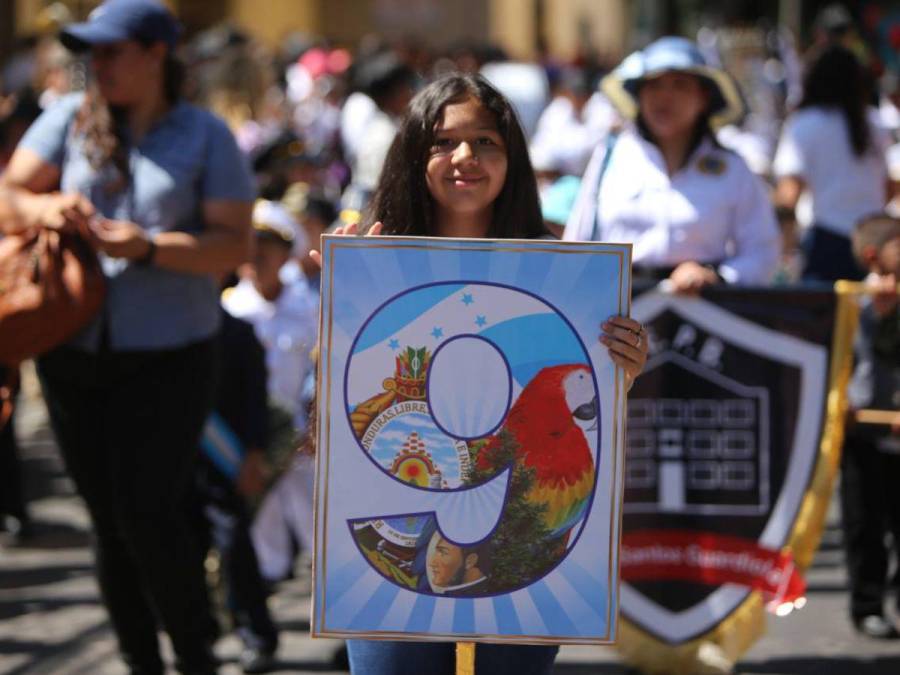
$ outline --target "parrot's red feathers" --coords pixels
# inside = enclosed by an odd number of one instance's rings
[[[576,423],[567,401],[564,383],[569,375],[579,370],[590,372],[586,365],[574,364],[544,368],[527,384],[512,407],[502,429],[515,440],[515,463],[534,470],[534,483],[526,496],[527,500],[544,506],[544,525],[553,537],[567,536],[572,527],[584,516],[594,485],[594,467],[592,454],[584,432]],[[480,471],[499,470],[508,459],[499,432],[482,447],[477,456],[476,465]]]
[[[503,426],[514,438],[518,446],[517,461],[535,469],[537,482],[545,486],[557,484],[562,489],[582,481],[585,472],[593,472],[592,455],[583,431],[577,426],[565,397],[563,381],[569,374],[579,369],[588,370],[584,364],[545,367],[524,388],[510,412]],[[500,445],[499,434],[492,437],[479,453],[476,465],[479,470],[499,469],[496,457]]]

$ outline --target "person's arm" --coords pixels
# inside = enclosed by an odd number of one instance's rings
[[[147,255],[151,246],[155,246],[153,264],[167,269],[198,274],[224,272],[234,269],[248,258],[251,244],[251,201],[212,200],[203,202],[202,211],[206,230],[199,234],[176,232],[160,233],[151,241],[145,230],[135,223],[102,219],[90,220],[95,212],[89,201],[79,194],[51,192],[59,180],[59,170],[28,149],[20,149],[15,152],[6,171],[0,179],[0,221],[6,234],[20,232],[36,226],[56,228],[79,227],[90,224],[92,238],[97,248],[112,256],[135,260]]]
[[[47,203],[44,195],[37,195],[7,183],[0,177],[0,234],[16,234],[38,226],[42,219],[41,215]]]
[[[885,201],[889,204],[893,204],[895,208],[900,194],[900,182],[891,178],[888,178],[886,188],[887,200]]]
[[[217,118],[210,116],[201,122],[207,126],[197,129],[196,133],[207,133],[209,137],[200,189],[202,214],[204,229],[199,233],[172,231],[160,233],[151,239],[143,228],[132,222],[96,219],[90,224],[95,245],[110,256],[151,263],[155,266],[170,270],[198,274],[211,274],[229,272],[247,260],[251,251],[252,238],[251,217],[255,188],[249,167],[226,124]]]
[[[719,275],[729,283],[756,284],[765,284],[770,281],[777,267],[781,251],[781,238],[772,203],[761,180],[744,167],[745,173],[737,190],[736,200],[732,214],[733,228],[734,255],[722,263],[719,268]]]
[[[70,126],[81,101],[80,95],[72,95],[65,98],[41,114],[31,125],[21,140],[0,177],[0,232],[11,234],[37,227],[48,227],[57,229],[83,227],[95,210],[87,199],[76,193],[59,193],[61,169],[65,155]]]
[[[807,188],[806,176],[808,172],[810,136],[814,139],[816,134],[809,131],[804,124],[803,119],[790,118],[784,126],[773,162],[773,172],[776,178],[772,199],[778,214],[778,221],[784,242],[788,243],[792,247],[797,238],[796,208],[801,196]]]
[[[175,271],[199,274],[210,274],[227,272],[236,268],[249,258],[252,240],[251,222],[252,202],[215,200],[203,202],[202,211],[205,228],[202,233],[164,232],[151,238],[143,228],[133,222],[98,219],[91,222],[90,227],[94,242],[98,249],[113,257],[135,260],[150,258],[153,266]]]
[[[896,144],[888,145],[882,153],[884,159],[886,175],[885,186],[886,204],[892,204],[900,195],[900,164],[900,143]]]
[[[777,208],[784,209],[793,213],[806,186],[802,177],[795,175],[790,175],[779,178],[776,183],[773,202]]]
[[[63,193],[56,191],[60,180],[60,169],[27,147],[19,147],[14,152],[5,170],[0,176],[0,231],[5,234],[13,234],[37,227],[60,229],[85,226],[94,209],[89,201],[78,193]]]

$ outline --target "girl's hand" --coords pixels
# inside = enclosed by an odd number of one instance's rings
[[[90,221],[90,231],[93,242],[97,249],[114,258],[138,259],[147,254],[151,246],[150,240],[146,232],[137,223],[99,218]]]
[[[604,333],[600,335],[600,341],[607,346],[610,356],[616,365],[625,371],[627,390],[630,390],[636,377],[641,373],[646,363],[648,355],[647,335],[640,323],[633,319],[620,316],[613,316],[601,325]]]
[[[341,226],[335,229],[331,234],[349,236],[354,236],[359,234],[358,225],[354,223],[346,226]],[[374,223],[365,236],[375,236],[380,235],[383,228],[383,223],[379,221]],[[321,253],[315,249],[311,249],[309,255],[320,268],[322,267],[322,260]]]

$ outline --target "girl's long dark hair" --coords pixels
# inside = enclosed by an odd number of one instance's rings
[[[866,153],[871,144],[871,134],[866,112],[869,86],[867,75],[857,58],[851,51],[838,45],[831,45],[816,54],[809,64],[804,81],[804,93],[799,108],[818,107],[837,109],[843,113],[852,147],[856,156],[860,157]]]
[[[541,214],[536,181],[529,159],[526,141],[514,111],[505,97],[478,75],[452,74],[440,78],[423,89],[412,100],[386,158],[377,187],[363,219],[367,227],[380,220],[384,225],[383,234],[422,236],[437,236],[434,213],[435,206],[426,183],[426,168],[428,159],[445,106],[473,98],[494,115],[499,132],[505,143],[507,155],[507,172],[504,184],[494,203],[492,222],[487,234],[488,238],[537,238],[546,233]]]
[[[96,85],[92,85],[87,92],[81,107],[75,118],[74,128],[84,139],[84,153],[92,168],[98,171],[108,165],[113,165],[119,177],[110,188],[115,191],[124,188],[130,180],[130,170],[129,166],[126,110],[120,107],[110,105],[102,97]],[[170,52],[166,55],[163,67],[163,79],[164,95],[169,105],[175,105],[180,99],[185,72],[183,64]]]

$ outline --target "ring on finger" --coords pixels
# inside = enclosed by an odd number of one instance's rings
[[[638,325],[638,330],[634,331],[637,339],[635,343],[635,347],[640,348],[644,341],[645,335],[643,326]]]

